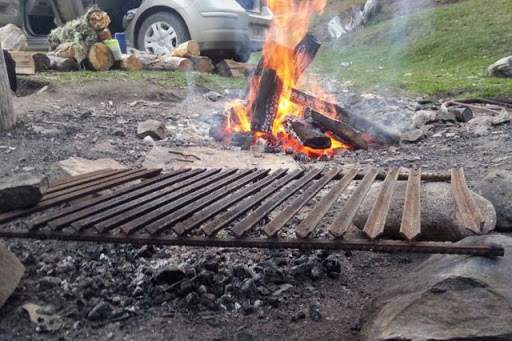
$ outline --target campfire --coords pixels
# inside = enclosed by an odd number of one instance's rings
[[[311,158],[332,157],[340,150],[367,149],[369,144],[374,143],[392,144],[398,142],[398,138],[384,129],[365,119],[352,114],[340,106],[314,81],[303,82],[302,77],[320,49],[320,44],[314,36],[308,32],[311,18],[322,12],[326,4],[326,0],[270,0],[268,4],[276,17],[267,35],[263,49],[263,55],[251,79],[246,99],[233,101],[228,106],[224,121],[216,134],[223,140],[229,138],[238,140],[238,136],[244,136],[254,143],[260,139],[264,140],[275,149],[306,155]]]

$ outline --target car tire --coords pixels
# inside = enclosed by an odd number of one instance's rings
[[[137,48],[144,51],[155,54],[162,54],[166,53],[165,49],[169,49],[189,40],[190,40],[190,37],[187,26],[179,16],[170,12],[158,12],[151,15],[144,20],[137,33]],[[159,29],[163,29],[166,35],[164,39],[157,42],[158,38],[155,34],[155,30]]]
[[[248,48],[241,48],[240,50],[235,52],[233,58],[236,62],[240,62],[244,63],[248,62],[251,56],[252,51]]]

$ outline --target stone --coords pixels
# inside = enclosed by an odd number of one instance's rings
[[[96,305],[88,314],[87,318],[92,321],[103,321],[109,319],[111,315],[113,310],[112,306],[108,303],[104,301],[102,301]]]
[[[62,319],[60,315],[55,314],[55,309],[50,306],[41,306],[36,304],[30,303],[22,305],[22,309],[28,313],[30,319],[36,326],[36,332],[54,332],[60,329],[63,325]]]
[[[490,134],[490,131],[492,126],[492,122],[493,118],[488,116],[480,116],[482,117],[477,117],[469,121],[466,125],[466,130],[471,133],[477,136],[485,136]]]
[[[426,125],[426,124],[434,122],[437,120],[437,112],[432,110],[420,110],[415,113],[413,118],[414,126],[419,129]]]
[[[47,191],[49,184],[48,178],[43,176],[23,175],[19,175],[17,176],[0,178],[0,212],[29,208],[37,205]]]
[[[496,229],[497,231],[506,232],[512,232],[512,172],[505,170],[492,170],[475,186],[475,191],[491,202],[495,207],[497,216]]]
[[[33,124],[32,129],[36,134],[43,136],[41,137],[49,137],[47,138],[57,137],[65,133],[61,130],[56,128],[45,128],[40,126],[34,125]]]
[[[295,287],[291,284],[289,283],[285,283],[287,284],[282,284],[279,288],[279,289],[273,292],[272,295],[278,297],[282,295],[293,288]]]
[[[317,304],[311,304],[309,307],[309,316],[311,320],[317,322],[321,320],[322,316],[321,317],[320,306]]]
[[[411,142],[409,143],[417,142],[423,138],[424,136],[425,135],[423,130],[421,129],[413,129],[415,130],[408,131],[404,133],[401,134],[401,141],[404,142]]]
[[[512,77],[512,56],[508,56],[510,57],[506,57],[499,60],[488,68],[488,73],[490,76],[499,77]]]
[[[213,102],[217,102],[218,100],[222,99],[223,96],[219,93],[214,91],[210,91],[205,94],[204,93],[204,97]]]
[[[0,44],[3,49],[9,50],[13,50],[17,51],[24,50],[28,47],[28,40],[26,35],[23,30],[12,24],[8,24],[0,28]]]
[[[18,285],[24,273],[25,269],[23,265],[15,255],[7,249],[6,245],[0,243],[0,308],[4,305],[7,300],[12,294]]]
[[[171,285],[176,283],[184,279],[186,275],[184,271],[177,266],[173,265],[169,265],[157,271],[153,277],[153,282],[158,285],[163,284],[167,284]]]
[[[433,255],[407,275],[401,278],[397,284],[381,292],[376,301],[374,301],[368,321],[362,330],[362,340],[512,340],[512,255],[512,238],[504,235],[495,234],[486,236],[474,236],[465,239],[458,244],[499,244],[505,247],[505,256],[496,258],[447,255]]]
[[[233,336],[232,341],[255,341],[256,339],[253,335],[245,331],[240,331],[242,332],[239,332]]]
[[[160,122],[156,120],[146,120],[146,121],[139,123],[137,130],[137,136],[142,139],[143,139],[149,136],[154,140],[161,140],[165,139],[168,135],[168,131],[164,123]]]
[[[511,116],[509,112],[507,110],[503,109],[499,115],[493,117],[491,121],[491,123],[493,126],[497,126],[503,124],[512,122],[511,121]]]
[[[100,170],[108,169],[117,170],[126,169],[126,167],[118,162],[112,159],[104,159],[90,160],[82,158],[76,157],[72,157],[66,160],[59,161],[58,165],[64,172],[71,176],[75,176],[83,174]]]
[[[470,230],[465,228],[465,224],[461,221],[453,196],[450,183],[440,182],[430,182],[421,184],[421,198],[422,204],[421,217],[422,229],[421,240],[442,241],[457,241],[474,234]],[[393,238],[400,238],[399,232],[401,223],[407,183],[406,181],[399,181],[396,185],[389,213],[386,222],[384,235]],[[354,219],[354,223],[359,229],[363,229],[370,212],[382,187],[382,183],[377,183],[372,186],[368,195],[362,204]],[[485,221],[482,231],[483,235],[489,233],[495,229],[496,223],[496,211],[490,201],[475,193],[473,193],[475,201],[480,208]]]

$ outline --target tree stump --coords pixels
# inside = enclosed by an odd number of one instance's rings
[[[12,102],[10,85],[7,70],[6,64],[3,53],[0,53],[0,131],[5,130],[9,130],[14,126],[16,122],[16,118]],[[1,44],[0,45],[0,51],[3,51]]]

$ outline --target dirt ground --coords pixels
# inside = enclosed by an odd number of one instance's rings
[[[131,313],[120,318],[92,322],[85,317],[81,307],[85,303],[62,294],[63,283],[73,283],[82,271],[87,274],[102,270],[108,275],[117,274],[125,280],[134,276],[141,261],[138,257],[140,247],[6,240],[9,247],[23,260],[27,270],[21,285],[0,312],[0,340],[319,340],[357,340],[372,301],[384,287],[400,280],[403,274],[423,260],[424,256],[372,254],[368,253],[338,254],[343,271],[337,279],[306,280],[294,284],[295,288],[274,306],[265,306],[254,314],[245,314],[240,311],[199,311],[150,297],[146,299],[130,299]],[[170,127],[172,138],[158,145],[169,147],[200,146],[233,150],[255,160],[265,156],[214,143],[208,136],[208,130],[216,111],[222,111],[232,91],[219,101],[213,102],[205,98],[208,89],[197,87],[193,89],[167,89],[149,81],[99,81],[65,87],[49,84],[45,91],[16,99],[15,103],[20,122],[14,131],[0,134],[0,175],[7,176],[22,172],[44,174],[54,178],[63,175],[56,162],[75,156],[91,159],[111,158],[131,167],[143,165],[146,154],[154,147],[136,138],[137,123],[148,119],[162,120]],[[470,183],[478,181],[493,167],[512,170],[512,143],[510,125],[494,127],[488,136],[476,136],[455,125],[435,125],[422,142],[396,147],[341,153],[332,160],[311,162],[305,166],[348,165],[355,164],[380,166],[384,168],[416,166],[426,170],[446,170],[452,167],[464,167]],[[229,260],[253,263],[273,256],[275,251],[247,250],[212,250],[177,248],[156,248],[150,261],[198,258],[208,253],[228,255]],[[52,304],[63,320],[63,326],[56,332],[38,332],[21,307],[24,303]],[[73,257],[76,266],[72,272],[63,271],[55,273],[55,264],[67,256]],[[60,286],[41,286],[40,279],[49,275],[57,275],[62,281]],[[315,322],[307,312],[312,303],[320,306],[321,319]],[[283,255],[291,261],[302,256],[299,252],[285,251]],[[110,259],[110,263],[101,263],[104,257]],[[306,316],[296,318],[301,311]],[[290,159],[289,154],[278,157]]]

